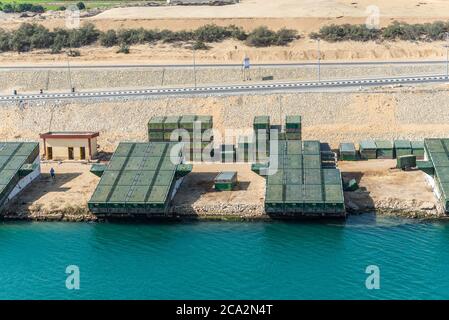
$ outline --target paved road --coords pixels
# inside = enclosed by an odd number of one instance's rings
[[[446,64],[446,61],[440,60],[431,60],[427,61],[360,61],[338,62],[328,62],[322,61],[320,62],[321,66],[338,66],[342,67],[380,65],[421,65]],[[120,64],[116,65],[108,64],[93,64],[95,65],[70,64],[70,69],[99,69],[130,68],[192,68],[193,64],[170,64],[166,65],[162,64]],[[29,69],[33,70],[48,69],[66,69],[68,64],[60,64],[58,65],[30,65],[0,66],[0,70],[25,70]],[[251,64],[252,67],[273,68],[285,68],[298,67],[317,66],[318,62],[313,62],[295,63],[278,63],[256,64]],[[232,68],[241,67],[243,64],[196,64],[196,68]]]
[[[343,89],[353,87],[378,86],[406,84],[440,83],[449,81],[449,77],[445,75],[434,75],[432,76],[415,76],[388,78],[380,78],[349,80],[333,80],[317,82],[316,81],[279,83],[249,84],[197,87],[167,88],[132,90],[92,91],[69,93],[55,93],[35,94],[13,95],[6,95],[0,96],[0,101],[21,101],[51,99],[67,99],[90,98],[115,97],[140,96],[201,95],[248,93],[252,92],[256,93],[297,91],[302,92],[326,89],[327,90]]]

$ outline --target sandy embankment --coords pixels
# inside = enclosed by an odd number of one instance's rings
[[[197,51],[197,60],[204,63],[225,62],[240,63],[245,55],[250,56],[253,62],[280,62],[310,60],[317,60],[317,42],[307,38],[310,32],[318,31],[323,25],[348,23],[353,24],[365,23],[367,16],[374,11],[366,10],[370,6],[378,6],[380,15],[379,26],[385,26],[396,20],[412,23],[424,23],[439,20],[449,20],[449,2],[434,0],[425,1],[413,0],[378,1],[366,0],[315,1],[307,0],[278,0],[274,1],[254,0],[243,0],[239,4],[220,7],[211,6],[189,7],[182,6],[158,7],[119,8],[108,10],[98,15],[81,19],[81,23],[92,22],[101,30],[127,28],[145,28],[179,30],[194,29],[206,24],[214,23],[223,26],[233,24],[248,30],[264,25],[276,30],[284,27],[297,30],[301,38],[285,47],[255,48],[249,47],[238,41],[227,41],[211,45],[211,49],[203,52]],[[441,42],[426,43],[396,42],[371,42],[363,43],[351,42],[329,43],[321,41],[321,59],[329,60],[365,59],[369,60],[388,59],[428,59],[443,58],[445,51]],[[79,49],[82,56],[71,60],[88,63],[168,63],[192,62],[192,51],[184,45],[157,44],[153,45],[132,46],[130,55],[116,54],[117,48],[105,48],[94,46]],[[0,54],[0,64],[67,62],[66,54],[49,54],[47,50],[40,50],[25,54],[5,53]],[[0,19],[0,27],[7,29],[14,29],[24,22],[36,22],[51,29],[65,26],[65,17],[58,14],[46,14],[25,19],[10,15],[7,19]]]
[[[254,115],[270,114],[272,123],[280,123],[287,114],[300,114],[303,118],[303,139],[316,139],[328,142],[335,147],[342,141],[351,141],[356,142],[368,138],[386,139],[405,138],[415,140],[427,137],[449,137],[449,103],[447,90],[443,85],[435,88],[401,88],[393,89],[383,88],[377,91],[273,94],[202,97],[190,98],[186,97],[156,98],[127,98],[104,100],[40,101],[20,103],[0,103],[0,118],[2,122],[0,129],[0,140],[38,140],[38,134],[51,130],[73,131],[92,130],[100,132],[99,143],[102,150],[112,152],[120,141],[147,141],[147,122],[154,115],[207,114],[213,115],[215,128],[223,135],[226,129],[245,131],[251,128]]]

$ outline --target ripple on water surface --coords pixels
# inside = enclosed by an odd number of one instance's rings
[[[19,223],[0,224],[0,267],[1,299],[48,298],[63,298],[187,299],[255,299],[259,298],[276,299],[332,299],[389,298],[398,299],[421,298],[449,298],[449,224],[424,222],[391,218],[380,218],[373,215],[351,216],[346,222],[296,223],[238,223],[220,222],[133,224]],[[65,268],[69,265],[78,265],[81,272],[81,291],[70,291],[65,288]],[[381,275],[381,290],[367,290],[365,286],[365,268],[369,265],[379,266]]]

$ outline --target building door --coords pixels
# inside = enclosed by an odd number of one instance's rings
[[[85,160],[86,158],[85,147],[80,147],[80,158],[81,160]]]
[[[73,147],[68,147],[68,158],[69,160],[73,160],[74,158],[74,151]]]
[[[48,160],[51,160],[53,158],[52,151],[52,147],[47,147],[46,156]]]

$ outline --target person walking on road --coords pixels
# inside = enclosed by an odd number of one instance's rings
[[[53,167],[50,169],[50,175],[52,180],[55,180],[55,171]]]

